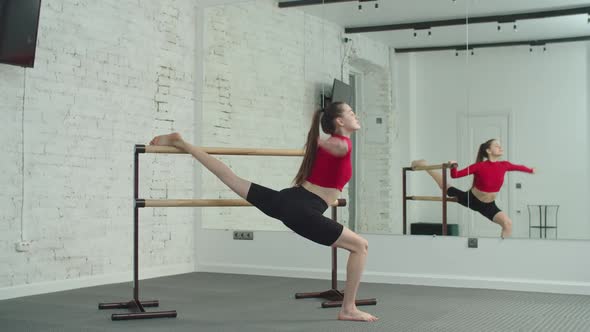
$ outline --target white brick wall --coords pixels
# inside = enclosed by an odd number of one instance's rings
[[[260,0],[208,8],[205,11],[204,50],[204,69],[202,143],[206,146],[264,147],[273,148],[303,148],[313,111],[317,108],[322,90],[330,94],[334,78],[347,80],[350,67],[348,57],[341,73],[341,62],[347,45],[343,43],[343,27],[306,14],[297,9],[279,9],[273,0]],[[364,231],[382,230],[390,213],[391,188],[387,161],[390,157],[387,143],[374,146],[368,143],[363,149],[367,151],[365,173],[384,185],[366,190],[361,199],[363,226]],[[388,118],[390,95],[388,48],[355,35],[353,55],[369,65],[367,79],[374,82],[367,85],[367,114],[381,114]],[[301,162],[301,158],[267,157],[222,157],[239,176],[277,190],[289,186]],[[283,225],[253,209],[245,208],[211,208],[202,210],[203,227],[219,229],[285,230]],[[203,197],[236,197],[233,193],[207,171],[203,171]],[[341,222],[348,224],[347,209],[340,214]],[[379,155],[373,154],[375,148],[383,151]],[[342,196],[348,199],[348,192],[345,188]]]
[[[147,143],[154,134],[178,130],[190,137],[194,119],[193,77],[195,52],[194,31],[194,4],[192,0],[130,1],[51,0],[42,2],[35,69],[26,69],[0,64],[0,120],[2,124],[2,158],[0,226],[0,287],[107,274],[131,269],[133,143]],[[145,268],[187,263],[193,264],[192,213],[190,209],[148,209],[141,210],[141,265]],[[192,170],[195,164],[186,156],[142,156],[141,197],[192,197]],[[17,253],[13,247],[22,237],[33,244],[29,252]],[[24,140],[24,211],[21,230],[22,150]],[[20,121],[24,113],[24,126]]]

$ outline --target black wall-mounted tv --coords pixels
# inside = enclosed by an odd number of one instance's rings
[[[0,63],[15,65],[26,67],[33,67],[34,65],[41,0],[0,0]]]
[[[344,102],[352,106],[353,98],[353,90],[351,86],[337,79],[334,79],[333,87],[332,92],[331,102]]]

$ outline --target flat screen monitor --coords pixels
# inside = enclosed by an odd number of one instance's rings
[[[33,67],[34,65],[37,37],[41,0],[0,0],[0,63],[4,63],[14,65],[26,67]]]
[[[351,86],[337,79],[334,79],[334,83],[333,85],[331,102],[344,102],[352,106],[353,98],[353,92]]]

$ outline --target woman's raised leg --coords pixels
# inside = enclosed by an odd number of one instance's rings
[[[443,187],[443,178],[441,173],[437,170],[426,170],[427,173],[434,179],[438,186],[442,189]],[[419,166],[424,166],[428,165],[426,160],[422,159],[420,160],[416,160],[412,161],[411,165],[412,167]],[[451,186],[447,183],[447,189]]]
[[[224,163],[208,154],[202,149],[184,141],[180,134],[176,133],[172,133],[167,135],[162,135],[154,137],[150,143],[150,145],[168,146],[173,146],[192,155],[196,159],[204,166],[215,175],[233,191],[241,197],[246,199],[251,183],[251,182],[239,177],[226,165]]]

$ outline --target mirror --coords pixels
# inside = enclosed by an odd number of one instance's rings
[[[403,212],[403,168],[410,166],[413,160],[424,158],[429,165],[439,165],[455,159],[461,169],[474,163],[479,143],[496,136],[504,150],[502,160],[537,168],[537,173],[508,172],[494,202],[512,221],[512,238],[590,239],[590,226],[578,215],[590,193],[588,136],[589,34],[588,14],[571,14],[585,5],[582,1],[530,1],[485,3],[477,0],[392,2],[388,1],[330,2],[270,1],[241,1],[208,8],[205,12],[204,63],[203,123],[214,124],[204,128],[204,145],[229,146],[240,144],[286,148],[303,147],[312,111],[319,106],[324,95],[330,95],[334,78],[350,85],[354,91],[354,107],[364,127],[354,135],[354,177],[342,193],[350,204],[340,212],[340,222],[361,233],[404,234]],[[231,156],[225,160],[242,176],[278,189],[288,186],[299,165],[300,159],[254,159],[233,165]],[[479,214],[454,202],[448,202],[446,210],[447,232],[451,235],[478,237],[500,237],[502,228]],[[202,212],[215,214],[205,228],[246,228],[256,230],[282,230],[282,226],[271,220],[261,219],[255,211],[213,209]],[[411,229],[414,223],[441,224],[444,215],[441,201],[406,201],[406,234],[423,234]],[[406,195],[442,197],[442,191],[425,170],[406,173]],[[255,128],[240,129],[240,141],[230,137],[238,127],[259,125],[243,120],[250,117],[264,118],[264,125],[280,129],[273,131],[262,130],[248,136]],[[204,192],[232,194],[205,172],[203,176]],[[452,179],[448,170],[447,183],[467,193],[473,184],[473,176]],[[551,10],[561,15],[533,19],[526,14]],[[544,222],[558,221],[558,229],[546,228]],[[261,173],[260,166],[273,164]]]
[[[494,16],[489,22],[469,24],[468,43],[473,49],[473,53],[469,52],[467,65],[468,115],[464,122],[467,129],[461,133],[467,155],[459,156],[461,167],[475,162],[478,145],[491,138],[499,138],[504,151],[501,160],[536,168],[534,176],[522,171],[512,171],[506,174],[503,186],[497,196],[496,203],[506,216],[496,219],[515,238],[554,239],[590,239],[590,225],[583,213],[590,197],[589,158],[589,76],[590,6],[583,1],[520,1],[516,3],[508,1],[497,1],[492,4],[481,1],[471,1],[469,11],[469,22],[476,22]],[[470,237],[499,237],[500,227],[476,212],[461,215],[470,225]]]
[[[586,239],[590,237],[590,226],[579,214],[589,194],[588,163],[588,96],[589,6],[581,1],[540,2],[530,1],[516,3],[505,1],[490,3],[470,0],[452,2],[467,15],[461,24],[458,14],[446,18],[440,8],[434,15],[422,20],[406,11],[406,15],[413,18],[417,35],[429,36],[428,40],[406,44],[398,40],[392,42],[395,52],[393,115],[399,115],[392,128],[400,128],[397,153],[402,166],[412,159],[425,158],[431,166],[450,160],[458,160],[460,169],[474,164],[479,145],[491,138],[498,138],[498,143],[505,149],[501,160],[536,168],[535,176],[514,170],[507,173],[494,202],[511,222],[495,218],[499,210],[492,210],[485,204],[489,218],[455,203],[448,204],[446,217],[449,227],[453,226],[459,235],[477,237],[500,237],[503,230],[508,230],[505,237],[532,238]],[[407,210],[408,222],[441,223],[441,207],[439,203],[411,202]],[[440,196],[440,192],[430,177],[410,172],[407,179],[408,192]],[[447,180],[450,184],[467,193],[473,185],[473,176]],[[483,186],[483,203],[490,203],[488,194],[499,189]],[[437,38],[448,31],[454,31],[459,40]],[[401,24],[389,26],[407,32],[408,19]],[[467,206],[476,208],[470,195],[465,194]],[[385,34],[393,39],[399,31],[367,34]],[[360,231],[381,231],[376,227],[368,227]],[[431,2],[428,7],[450,5]],[[425,30],[434,20],[439,26]],[[503,228],[489,219],[511,226]],[[428,9],[420,8],[419,14],[427,13]]]

